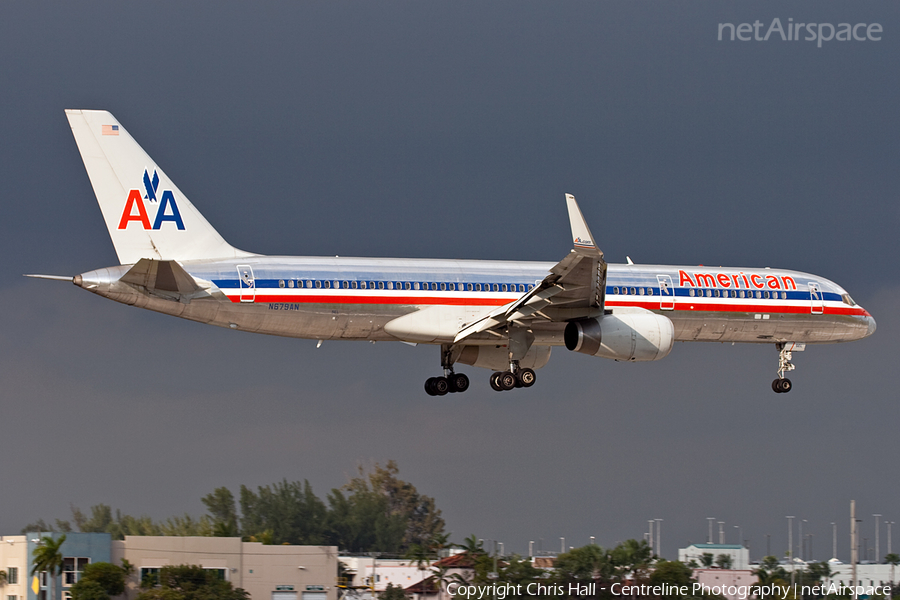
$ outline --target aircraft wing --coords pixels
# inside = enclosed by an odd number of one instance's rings
[[[453,342],[458,343],[475,334],[489,332],[499,335],[511,324],[527,325],[536,319],[561,322],[573,319],[602,315],[604,307],[607,267],[603,254],[597,246],[574,197],[567,193],[566,198],[573,240],[573,248],[567,256],[554,266],[540,284],[516,300],[492,311],[480,319],[463,327]]]

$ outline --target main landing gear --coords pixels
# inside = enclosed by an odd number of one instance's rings
[[[459,355],[459,349],[447,344],[441,346],[441,364],[445,375],[438,377],[432,377],[427,379],[424,386],[426,393],[431,396],[442,396],[448,393],[465,392],[469,387],[469,378],[464,374],[454,372],[453,367],[454,362]]]
[[[788,346],[784,343],[778,343],[775,348],[779,350],[779,357],[778,378],[772,382],[772,388],[775,393],[785,393],[790,392],[792,388],[792,381],[784,376],[785,372],[793,371],[796,367],[791,363],[792,353],[788,348],[793,346]]]
[[[535,371],[529,368],[523,368],[519,367],[518,361],[510,361],[510,371],[498,372],[494,372],[490,377],[490,385],[496,391],[507,391],[519,387],[530,387],[535,384],[536,378]]]
[[[459,373],[453,373],[452,370],[445,376],[435,377],[428,378],[425,383],[425,391],[432,396],[442,396],[448,393],[465,392],[469,386],[469,379],[465,374]]]

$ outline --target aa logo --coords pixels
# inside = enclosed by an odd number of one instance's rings
[[[155,169],[152,178],[145,168],[143,176],[144,195],[137,188],[130,191],[117,229],[124,230],[133,221],[140,223],[145,230],[159,230],[164,222],[169,221],[174,222],[178,230],[185,230],[184,225],[172,191],[167,189],[163,191],[161,197],[157,200],[157,195],[159,183],[159,176]],[[144,200],[152,207],[156,208],[155,216],[152,227]]]

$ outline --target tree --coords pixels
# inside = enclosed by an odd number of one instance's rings
[[[559,555],[554,563],[555,578],[566,590],[570,584],[582,584],[597,581],[610,581],[615,573],[615,568],[610,559],[609,553],[598,545],[589,545],[577,548]]]
[[[30,523],[23,527],[20,533],[22,534],[26,534],[30,532],[50,532],[54,531],[54,528],[46,523],[43,519],[38,519],[37,521]]]
[[[379,600],[407,600],[408,596],[401,585],[395,586],[391,583],[388,583],[385,590],[378,595]]]
[[[893,591],[895,578],[894,576],[895,572],[895,568],[900,562],[900,556],[896,553],[890,553],[884,556],[884,562],[885,562],[891,565],[891,586]]]
[[[98,562],[86,565],[76,586],[83,582],[94,582],[101,586],[107,595],[112,596],[121,595],[125,590],[125,578],[126,574],[123,568],[107,562]]]
[[[72,586],[70,591],[72,600],[109,600],[110,596],[106,591],[101,584],[96,581],[88,580],[81,580]]]
[[[201,500],[207,508],[213,523],[213,535],[219,537],[234,537],[239,535],[235,500],[233,495],[226,487],[219,487],[209,494],[203,497]]]
[[[164,566],[160,571],[155,583],[159,585],[156,589],[149,589],[154,583],[149,581],[142,582],[143,591],[138,595],[137,600],[249,600],[249,594],[241,588],[234,588],[231,583],[220,578],[215,571],[207,570],[195,565]]]
[[[733,562],[733,557],[728,554],[721,554],[716,557],[715,562],[716,566],[721,569],[731,569]]]
[[[711,553],[703,553],[700,558],[701,563],[704,568],[711,568],[714,562],[714,555]]]
[[[8,576],[6,571],[4,570],[0,570],[0,587],[1,587],[6,584],[8,580]]]
[[[363,467],[359,467],[359,474],[344,486],[342,490],[351,493],[351,498],[369,506],[379,506],[384,514],[377,522],[386,528],[382,536],[384,542],[396,543],[392,539],[399,529],[400,539],[395,548],[387,549],[382,551],[405,552],[412,544],[426,545],[438,535],[443,533],[445,524],[440,511],[436,506],[433,498],[420,494],[413,485],[398,478],[399,469],[395,461],[391,460],[384,467],[376,463],[371,471],[367,473]]]
[[[66,539],[66,535],[63,535],[56,539],[51,536],[47,536],[43,537],[33,552],[33,567],[31,571],[31,576],[39,572],[48,572],[50,587],[50,597],[55,599],[54,590],[59,587],[53,585],[55,580],[62,572],[64,560],[61,548]]]
[[[326,541],[324,533],[327,511],[324,503],[314,494],[308,481],[289,483],[286,479],[271,486],[259,486],[256,493],[242,485],[240,491],[241,521],[241,534],[246,537],[259,535],[266,530],[272,530],[275,544],[321,544]]]
[[[692,576],[692,571],[690,567],[679,561],[669,561],[662,559],[656,562],[653,572],[649,576],[650,585],[657,586],[668,584],[673,587],[667,589],[672,589],[676,586],[689,586],[693,583]],[[665,595],[662,598],[674,598],[681,596]]]

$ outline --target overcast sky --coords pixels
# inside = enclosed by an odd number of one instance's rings
[[[644,533],[648,519],[662,518],[663,554],[672,559],[683,544],[706,540],[707,516],[723,520],[730,544],[741,529],[754,557],[787,550],[787,514],[808,520],[816,559],[830,558],[832,520],[839,523],[839,557],[849,559],[849,501],[856,498],[869,548],[874,545],[873,513],[900,520],[897,365],[900,90],[900,5],[892,0],[674,1],[294,1],[288,2],[0,3],[0,167],[2,175],[0,402],[0,534],[15,534],[29,521],[69,517],[69,507],[105,503],[134,515],[202,514],[201,497],[215,488],[308,479],[321,498],[363,464],[397,459],[402,477],[436,499],[457,542],[472,533],[524,554],[530,539],[548,549],[597,541],[605,546]],[[469,392],[435,399],[424,394],[421,382],[439,372],[439,352],[434,347],[294,340],[226,331],[120,305],[65,284],[21,278],[31,272],[71,275],[118,263],[65,118],[64,108],[109,109],[232,245],[264,254],[559,260],[570,250],[564,193],[574,194],[610,262],[787,267],[840,282],[878,321],[876,336],[847,345],[813,347],[795,356],[794,390],[787,396],[770,391],[778,356],[772,345],[680,344],[659,364],[622,364],[556,349],[534,388],[499,395],[487,386],[488,371],[464,367],[474,382]],[[719,23],[770,22],[881,24],[881,41],[751,41],[717,41]]]

